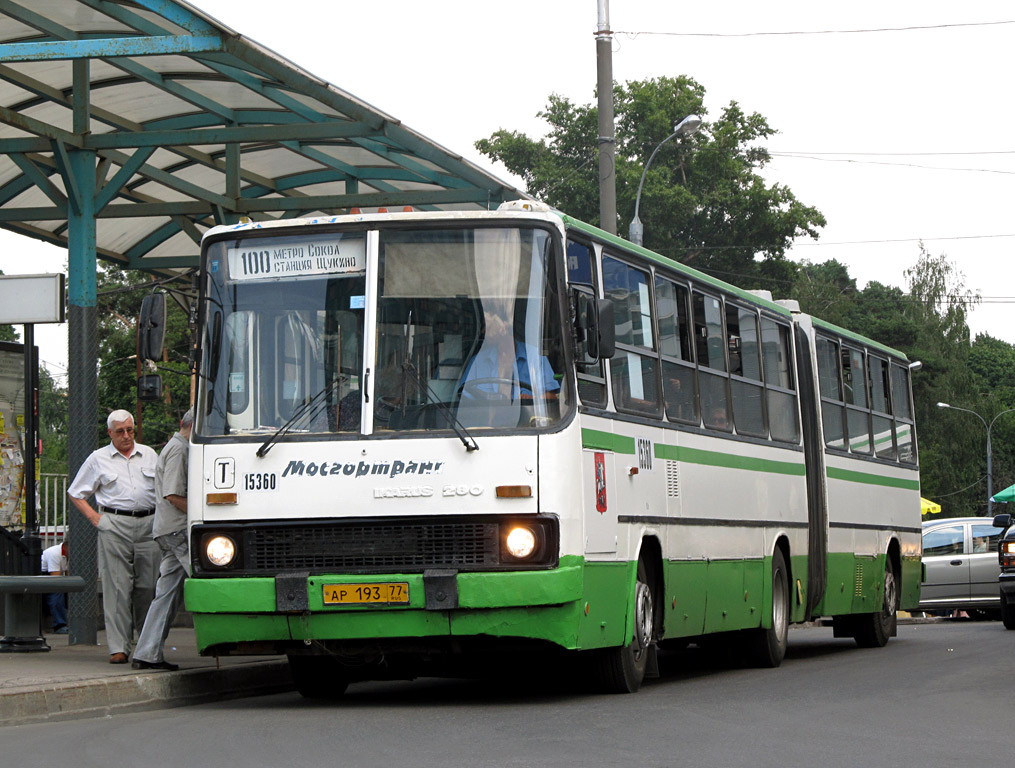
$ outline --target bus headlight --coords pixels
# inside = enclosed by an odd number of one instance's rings
[[[509,554],[513,557],[519,559],[524,559],[530,557],[536,549],[537,541],[536,536],[530,528],[526,527],[514,527],[508,534],[506,540],[506,547]]]
[[[230,537],[219,535],[208,539],[205,543],[205,555],[208,561],[213,565],[220,567],[225,567],[230,565],[233,561],[236,555],[236,544]]]

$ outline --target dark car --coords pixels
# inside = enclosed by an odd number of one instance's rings
[[[1000,618],[1001,603],[997,586],[999,571],[997,549],[1001,533],[995,526],[993,518],[971,517],[934,520],[923,523],[923,560],[925,579],[921,586],[920,610],[931,612],[965,611],[977,618]]]
[[[1012,524],[1013,516],[1009,514],[996,515],[992,523],[999,529],[1003,529],[998,550],[998,556],[1000,568],[999,582],[1001,617],[1005,628],[1010,630],[1015,629],[1015,528]]]

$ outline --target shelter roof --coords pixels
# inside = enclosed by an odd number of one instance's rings
[[[0,0],[0,227],[66,247],[69,243],[69,212],[94,209],[98,256],[129,268],[160,269],[196,266],[199,238],[209,227],[246,217],[263,220],[411,205],[418,210],[482,210],[526,195],[356,97],[324,81],[180,0]]]

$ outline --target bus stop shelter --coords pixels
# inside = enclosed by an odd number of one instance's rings
[[[259,220],[346,213],[351,209],[412,206],[420,210],[470,210],[491,208],[524,194],[361,100],[239,34],[186,2],[165,0],[0,0],[0,227],[64,247],[68,252],[69,473],[74,474],[95,446],[97,333],[96,268],[99,259],[127,268],[169,274],[197,267],[201,235],[212,226],[236,222],[242,217]],[[89,591],[72,596],[70,611],[71,642],[94,643],[97,629],[95,594]],[[74,574],[95,583],[95,530],[76,524],[70,534]]]

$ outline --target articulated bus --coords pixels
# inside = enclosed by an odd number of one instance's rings
[[[338,697],[355,680],[416,677],[477,656],[506,659],[508,652],[560,653],[611,692],[634,692],[654,667],[657,649],[720,637],[757,665],[778,666],[785,655],[789,624],[823,619],[862,646],[882,646],[896,631],[896,610],[918,607],[921,564],[919,483],[910,376],[916,366],[895,350],[801,313],[793,304],[731,286],[536,203],[516,200],[495,211],[373,213],[217,227],[204,235],[200,276],[196,410],[189,479],[192,573],[184,588],[201,654],[285,654],[300,692],[310,697]]]

